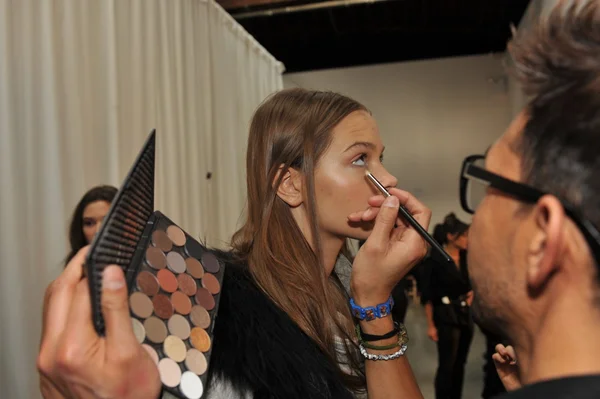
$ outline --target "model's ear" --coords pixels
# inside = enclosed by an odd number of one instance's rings
[[[297,207],[301,205],[304,199],[303,192],[303,183],[302,174],[298,171],[296,169],[290,168],[284,171],[284,165],[281,165],[274,179],[273,184],[274,185],[281,179],[279,186],[277,188],[277,196],[285,202],[291,207]]]

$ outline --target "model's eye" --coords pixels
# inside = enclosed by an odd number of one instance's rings
[[[359,166],[366,166],[366,159],[367,155],[363,153],[361,156],[351,163],[354,165]]]

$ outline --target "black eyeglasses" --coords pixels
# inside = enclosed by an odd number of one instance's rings
[[[503,177],[489,171],[484,168],[485,157],[481,155],[475,155],[465,158],[462,167],[460,179],[460,199],[462,208],[469,213],[474,214],[480,203],[486,195],[488,187],[496,189],[520,201],[533,204],[537,202],[542,196],[549,194],[527,185]],[[561,203],[566,213],[573,221],[581,231],[591,249],[597,265],[600,265],[600,233],[596,227],[588,220],[579,216],[579,213],[571,205],[561,201]]]

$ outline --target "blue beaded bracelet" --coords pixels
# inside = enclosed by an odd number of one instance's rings
[[[350,302],[351,309],[353,316],[359,320],[364,320],[371,321],[377,318],[382,318],[390,315],[393,307],[394,303],[392,296],[390,296],[386,302],[378,305],[374,307],[366,307],[364,308],[357,305],[351,297]]]

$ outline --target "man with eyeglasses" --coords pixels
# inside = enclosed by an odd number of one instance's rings
[[[473,313],[480,324],[505,336],[514,347],[518,358],[518,380],[522,387],[500,397],[509,399],[530,398],[575,399],[600,398],[600,185],[600,3],[596,0],[587,2],[578,1],[562,2],[533,30],[517,36],[508,47],[515,64],[514,70],[531,101],[485,156],[471,156],[465,160],[461,174],[461,202],[464,209],[474,214],[470,232],[468,265],[474,293]]]

